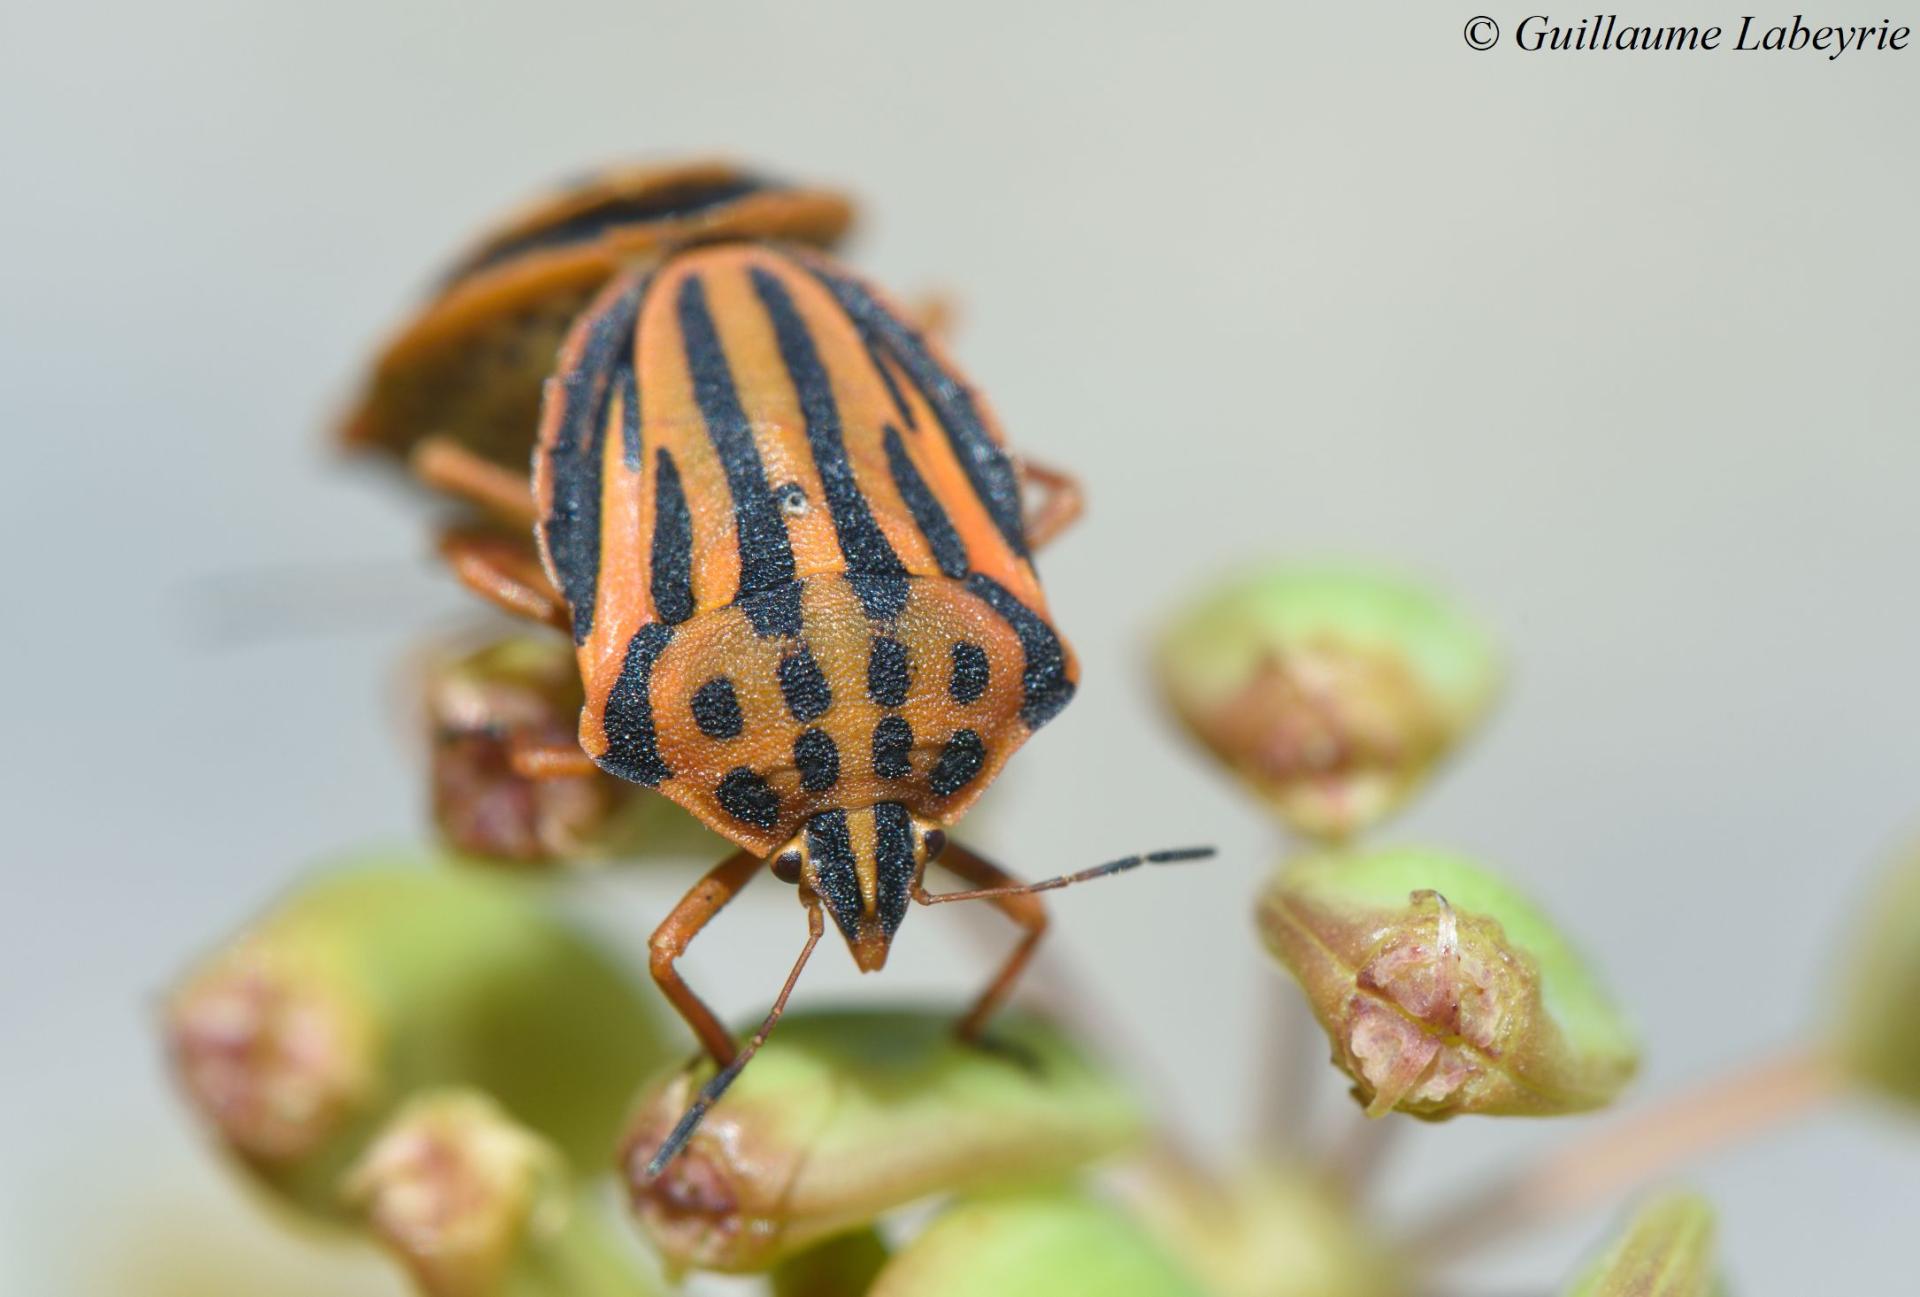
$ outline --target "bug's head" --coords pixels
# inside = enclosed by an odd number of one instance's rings
[[[798,836],[772,858],[773,872],[786,881],[798,884],[825,906],[844,936],[857,965],[867,973],[885,965],[893,937],[906,915],[912,887],[925,863],[936,857],[947,841],[943,829],[915,818],[899,803],[885,803],[869,808],[825,811],[814,816]]]

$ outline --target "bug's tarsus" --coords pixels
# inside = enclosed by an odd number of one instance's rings
[[[816,903],[809,906],[809,936],[771,1009],[754,1035],[732,1060],[704,1084],[695,1099],[648,1162],[643,1175],[648,1182],[656,1179],[685,1147],[711,1107],[719,1100],[769,1036],[781,1016],[803,970],[825,929],[821,907]]]

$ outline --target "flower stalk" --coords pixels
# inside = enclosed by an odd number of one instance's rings
[[[1430,1264],[1443,1263],[1478,1248],[1614,1198],[1715,1149],[1734,1144],[1797,1119],[1831,1101],[1845,1087],[1845,1072],[1826,1051],[1796,1046],[1605,1125],[1534,1164],[1458,1200],[1410,1231],[1404,1250]]]
[[[1672,1193],[1653,1200],[1637,1212],[1616,1244],[1569,1290],[1568,1297],[1712,1297],[1719,1291],[1714,1256],[1715,1227],[1712,1210],[1702,1197],[1687,1193]]]

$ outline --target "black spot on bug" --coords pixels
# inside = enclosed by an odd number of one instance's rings
[[[808,852],[813,865],[815,885],[822,900],[849,942],[857,939],[863,903],[845,810],[821,812],[809,820],[806,832]]]
[[[716,798],[723,809],[737,820],[768,830],[777,822],[780,809],[779,797],[759,774],[747,767],[738,767],[728,772],[717,785]]]
[[[831,689],[821,669],[808,648],[802,644],[799,650],[784,657],[778,667],[779,684],[790,713],[801,722],[811,722],[826,712],[832,705]]]
[[[963,788],[979,774],[985,762],[985,747],[979,735],[972,730],[965,729],[954,732],[944,747],[928,780],[929,786],[937,796],[950,796]]]
[[[825,731],[814,728],[803,732],[794,740],[793,755],[796,768],[800,775],[803,789],[814,794],[832,789],[839,780],[840,760],[837,745]]]
[[[871,744],[872,764],[876,776],[885,779],[900,779],[911,775],[910,755],[914,739],[910,724],[900,716],[886,716],[877,723],[872,733]]]
[[[990,663],[987,653],[978,645],[965,641],[957,641],[951,647],[952,671],[949,682],[949,696],[960,705],[969,705],[977,701],[985,692],[990,682]]]
[[[743,731],[744,721],[733,684],[727,676],[718,676],[704,683],[691,697],[691,709],[696,725],[707,737],[718,740],[731,740]]]
[[[1067,672],[1065,651],[1053,627],[992,578],[977,572],[968,576],[965,585],[1009,625],[1021,644],[1024,657],[1022,719],[1030,729],[1037,729],[1055,716],[1071,699],[1076,689]]]
[[[875,914],[884,931],[890,936],[897,931],[907,912],[915,867],[912,823],[906,809],[898,803],[882,803],[873,807],[876,832],[875,857],[876,887]]]
[[[598,763],[601,768],[621,778],[652,787],[672,777],[672,770],[659,754],[650,690],[652,668],[673,637],[672,629],[658,622],[642,626],[630,639],[623,667],[608,697],[601,722],[609,747]]]
[[[908,651],[903,643],[889,636],[880,636],[873,640],[870,648],[867,671],[867,692],[870,699],[879,706],[891,708],[901,706],[907,698],[910,682]]]

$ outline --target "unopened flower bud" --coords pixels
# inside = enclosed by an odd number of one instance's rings
[[[1712,1297],[1719,1292],[1714,1255],[1714,1220],[1710,1206],[1695,1194],[1675,1193],[1653,1200],[1634,1215],[1621,1239],[1569,1290],[1569,1297]]]
[[[1621,1017],[1577,954],[1540,912],[1495,876],[1457,857],[1405,849],[1311,857],[1280,870],[1260,900],[1258,918],[1269,948],[1297,977],[1369,1116],[1395,1109],[1434,1119],[1460,1114],[1549,1115],[1599,1107],[1613,1098],[1635,1070],[1638,1050]]]
[[[363,1211],[377,1239],[407,1270],[424,1297],[641,1297],[656,1290],[621,1253],[597,1207],[579,1192],[560,1155],[550,1144],[517,1124],[495,1103],[475,1091],[452,1090],[427,1093],[402,1108],[347,1177],[345,1192]]]
[[[948,1208],[922,1233],[893,1257],[866,1297],[1056,1297],[1060,1294],[1099,1294],[1103,1297],[1209,1297],[1210,1291],[1122,1210],[1079,1189],[1052,1189],[965,1200]]]
[[[532,779],[515,772],[512,758],[516,745],[573,747],[583,695],[571,645],[547,637],[513,636],[470,652],[439,656],[429,662],[424,683],[431,745],[432,810],[436,824],[449,847],[475,857],[526,863],[573,859],[614,850],[626,843],[635,805],[648,796],[640,786],[600,773]]]
[[[1851,1075],[1892,1098],[1920,1106],[1920,1031],[1915,1031],[1916,1011],[1920,1004],[1920,847],[1907,852],[1880,886],[1863,926],[1865,930],[1851,962],[1848,1007],[1842,1020],[1840,1055]]]
[[[1158,644],[1159,684],[1172,710],[1196,738],[1271,805],[1284,822],[1308,837],[1337,842],[1379,822],[1398,808],[1484,715],[1498,687],[1498,666],[1488,639],[1477,625],[1424,589],[1383,575],[1361,571],[1275,568],[1253,573],[1220,587],[1173,620]]]
[[[424,1086],[469,1085],[485,1089],[581,1165],[601,1166],[634,1085],[665,1055],[649,990],[559,917],[522,880],[458,869],[384,862],[352,865],[309,880],[192,970],[168,997],[163,1026],[174,1068],[188,1100],[240,1163],[291,1201],[323,1216],[339,1213],[339,1176],[398,1104]]]
[[[707,1063],[670,1076],[648,1090],[629,1129],[622,1161],[636,1213],[669,1266],[742,1272],[766,1269],[820,1239],[867,1226],[885,1213],[933,1194],[1049,1179],[1133,1143],[1144,1130],[1143,1118],[1131,1095],[1055,1029],[1013,1013],[996,1019],[986,1047],[960,1042],[947,1012],[850,1011],[789,1014],[695,1132],[686,1148],[651,1179],[646,1166],[712,1072]]]
[[[1223,1181],[1199,1176],[1184,1167],[1156,1163],[1136,1182],[1135,1196],[1139,1214],[1178,1258],[1201,1279],[1213,1297],[1397,1297],[1408,1290],[1404,1274],[1381,1241],[1367,1234],[1348,1206],[1311,1173],[1275,1165],[1262,1165]]]

